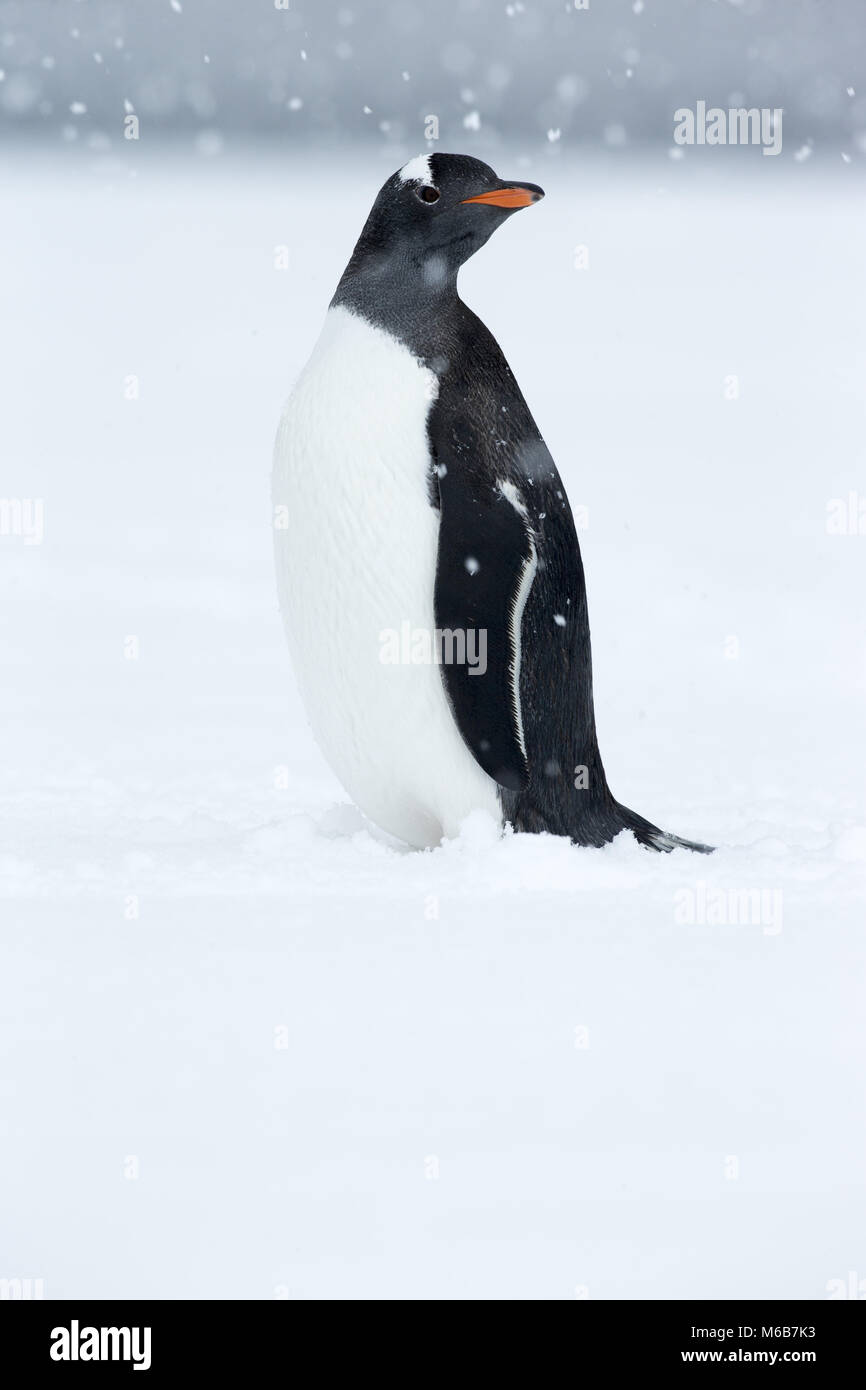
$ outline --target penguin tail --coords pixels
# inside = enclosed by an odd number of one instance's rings
[[[662,853],[669,853],[679,847],[696,853],[707,854],[714,852],[715,847],[686,839],[660,829],[627,807],[618,804],[618,809],[625,827],[631,830],[638,842],[648,849]]]

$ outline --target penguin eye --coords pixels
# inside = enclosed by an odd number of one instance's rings
[[[440,198],[440,191],[431,185],[423,185],[417,192],[417,196],[423,201],[427,203],[434,203]]]

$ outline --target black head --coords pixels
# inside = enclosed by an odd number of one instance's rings
[[[393,283],[395,277],[409,278],[416,290],[426,287],[432,290],[453,284],[458,269],[514,211],[542,199],[544,191],[536,185],[499,179],[493,169],[473,157],[438,153],[418,156],[390,177],[380,190],[341,283],[360,274]]]

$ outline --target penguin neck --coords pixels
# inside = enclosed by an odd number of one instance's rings
[[[359,243],[339,283],[330,307],[344,307],[360,315],[416,350],[422,341],[429,338],[431,325],[441,321],[450,308],[458,303],[457,278],[459,267],[443,254],[434,251],[421,255],[383,255],[372,250],[368,251]]]

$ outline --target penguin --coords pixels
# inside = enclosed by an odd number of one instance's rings
[[[458,270],[514,212],[544,197],[536,184],[504,180],[477,158],[433,152],[412,159],[382,186],[329,306],[321,336],[290,394],[278,427],[273,468],[274,538],[279,601],[297,678],[314,734],[339,779],[367,818],[411,847],[429,848],[457,835],[466,816],[481,808],[517,832],[555,834],[582,846],[603,846],[625,829],[649,850],[710,852],[711,847],[667,833],[617,801],[607,785],[596,736],[586,587],[577,534],[563,482],[497,340],[457,294]]]

